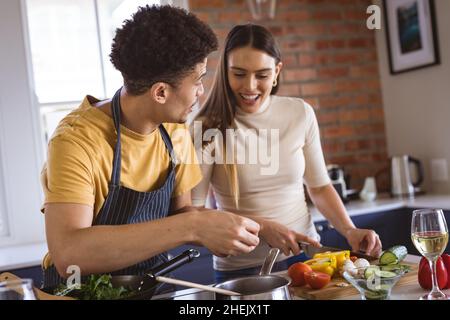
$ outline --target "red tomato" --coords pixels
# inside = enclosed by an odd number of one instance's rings
[[[450,255],[446,254],[444,254],[441,256],[444,264],[447,270],[448,278],[447,284],[445,288],[445,289],[449,289],[450,287]]]
[[[325,273],[313,271],[309,271],[304,273],[305,282],[312,288],[315,289],[320,289],[326,286],[331,280],[331,276]]]
[[[294,286],[301,286],[305,285],[304,273],[310,271],[312,271],[312,268],[308,265],[304,263],[300,262],[299,262],[292,264],[288,269],[288,275],[291,279],[292,280],[291,285]]]
[[[428,261],[424,256],[420,261],[418,275],[418,280],[421,287],[428,290],[432,289],[431,270]],[[442,289],[447,286],[448,279],[448,275],[447,270],[441,257],[440,256],[436,262],[436,269],[438,284],[439,288]]]

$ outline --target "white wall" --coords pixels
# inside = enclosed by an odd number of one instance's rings
[[[390,75],[385,31],[383,20],[382,30],[376,32],[384,108],[388,150],[390,156],[397,154],[410,154],[423,161],[425,172],[425,189],[429,192],[450,194],[450,181],[442,182],[431,181],[430,160],[437,158],[446,158],[448,171],[450,159],[450,21],[450,0],[435,0],[437,25],[441,59],[440,65],[396,75]],[[381,0],[375,0],[374,3],[381,6]]]
[[[10,226],[9,235],[5,237],[0,237],[0,246],[22,243],[40,242],[45,240],[43,217],[39,210],[43,198],[39,180],[40,167],[42,163],[42,142],[37,105],[32,95],[30,64],[27,57],[26,34],[23,18],[25,14],[23,4],[20,0],[1,0],[0,6],[0,150],[0,190],[3,194],[0,198],[4,203],[0,205],[0,210],[6,210]]]

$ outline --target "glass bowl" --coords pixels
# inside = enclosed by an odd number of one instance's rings
[[[360,292],[362,300],[389,300],[390,298],[392,289],[405,273],[405,270],[385,271],[378,270],[377,272],[366,273],[367,268],[356,268],[354,272],[350,273],[346,270],[342,276]]]

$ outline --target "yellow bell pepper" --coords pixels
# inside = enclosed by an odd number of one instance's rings
[[[313,256],[313,258],[325,258],[333,256],[336,257],[337,264],[337,268],[341,269],[345,262],[345,260],[350,259],[350,250],[344,250],[342,251],[331,252],[318,253]]]
[[[331,275],[329,276],[333,276],[337,268],[337,261],[335,256],[328,256],[330,257],[320,258],[315,258],[305,261],[304,263],[309,265],[312,269],[314,271],[322,272]]]

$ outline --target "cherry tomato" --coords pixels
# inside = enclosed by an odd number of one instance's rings
[[[326,286],[331,280],[331,276],[327,274],[320,272],[313,271],[309,271],[304,273],[305,282],[312,288],[315,289],[320,289]]]
[[[292,280],[291,285],[294,286],[302,286],[306,284],[305,282],[304,275],[305,272],[312,271],[312,268],[308,265],[304,263],[300,262],[299,262],[292,264],[288,269],[288,275],[291,279]]]

